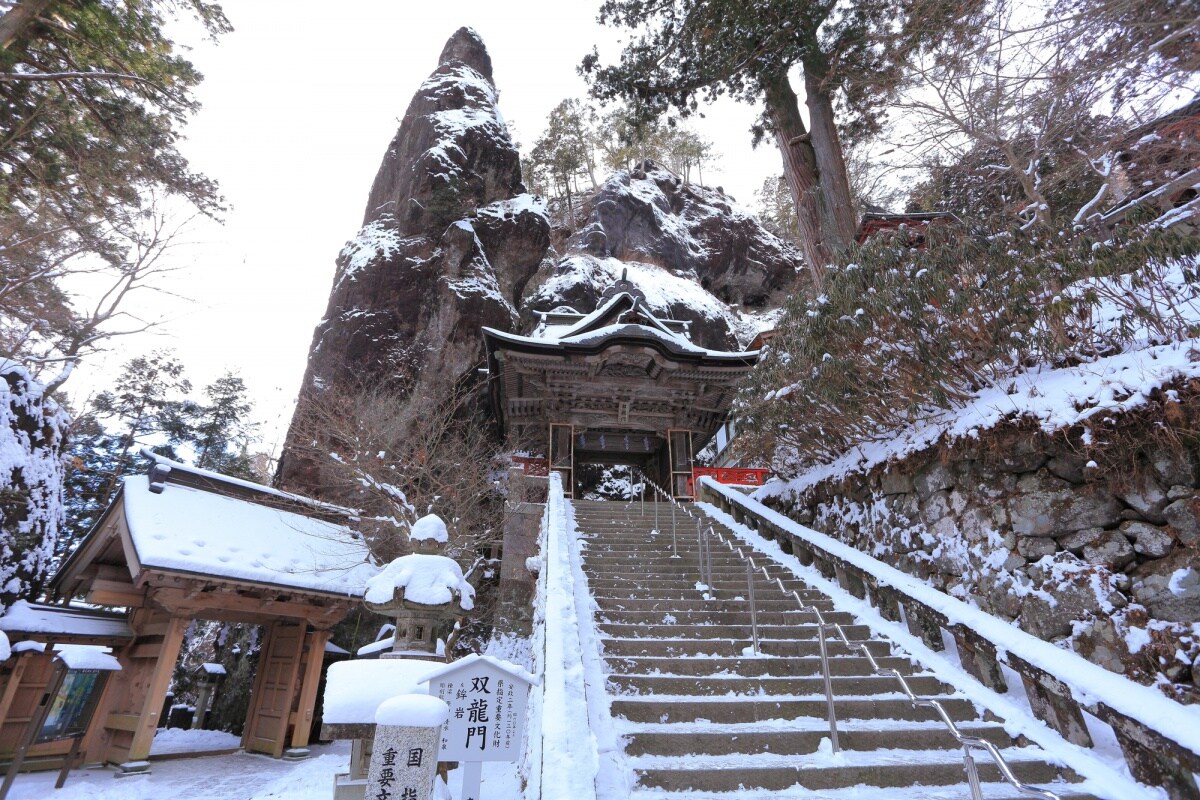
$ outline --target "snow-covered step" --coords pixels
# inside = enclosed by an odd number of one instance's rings
[[[772,719],[825,718],[827,707],[823,697],[795,698],[791,699],[731,696],[698,699],[693,696],[675,695],[640,697],[619,697],[612,700],[611,709],[614,716],[633,722],[694,722],[701,720],[716,722],[753,722]],[[871,696],[867,697],[839,697],[836,704],[839,720],[868,720],[878,717],[898,720],[934,721],[937,716],[928,708],[914,708],[907,700],[897,696],[886,697]],[[964,698],[939,697],[950,718],[956,721],[973,721],[979,719],[974,706]]]
[[[962,784],[965,780],[964,768],[955,751],[889,750],[862,753],[846,751],[824,759],[798,759],[793,756],[768,754],[723,757],[721,767],[712,766],[712,759],[707,757],[634,757],[632,763],[640,785],[677,791],[733,791],[746,787],[780,790],[798,786],[813,790],[847,788],[862,784],[879,787],[929,786]],[[1017,777],[1027,783],[1047,783],[1058,779],[1057,769],[1045,761],[1043,752],[1034,748],[1009,748],[1002,752]],[[983,781],[995,782],[1000,778],[998,770],[989,762],[977,764]]]
[[[706,676],[735,674],[745,676],[800,676],[821,675],[821,660],[817,657],[791,658],[778,657],[772,658],[734,658],[700,657],[696,658],[608,657],[606,661],[609,671],[615,674],[642,674],[702,678]],[[870,662],[862,656],[844,656],[830,661],[831,675],[872,675]],[[902,657],[884,657],[877,660],[881,667],[897,670],[906,675],[912,674],[914,668],[911,661]]]
[[[612,624],[635,624],[690,625],[705,624],[728,625],[750,625],[751,614],[747,603],[740,610],[705,611],[686,611],[682,610],[651,612],[645,611],[603,610],[600,622]],[[769,610],[758,609],[756,616],[759,625],[795,625],[816,623],[816,613],[810,610],[801,611],[794,608]],[[843,612],[822,612],[826,622],[842,624],[848,626],[854,623],[853,615]]]
[[[711,610],[716,611],[731,610],[748,612],[749,606],[747,601],[726,599],[704,600],[700,591],[692,591],[689,596],[679,599],[636,597],[630,598],[624,597],[596,598],[598,604],[606,613],[610,610],[667,613]],[[774,611],[795,612],[798,606],[791,597],[784,598],[768,594],[766,597],[755,598],[758,611]],[[801,595],[807,606],[820,608],[822,612],[833,611],[833,603],[810,590],[808,599]]]
[[[809,730],[745,730],[734,733],[699,730],[684,732],[669,732],[674,726],[659,726],[659,731],[634,731],[626,735],[626,752],[630,755],[684,756],[691,755],[723,755],[731,753],[766,753],[798,755],[817,754],[829,737],[828,724]],[[904,727],[882,729],[875,727],[863,730],[842,726],[839,730],[839,745],[842,750],[864,751],[888,748],[901,748],[907,750],[953,750],[954,740],[940,723],[934,726],[918,727],[910,724]],[[961,729],[966,734],[983,738],[1001,748],[1011,746],[1011,739],[1000,726],[992,724],[964,724]]]
[[[693,696],[730,695],[775,696],[779,695],[818,696],[824,692],[824,678],[819,676],[801,677],[754,677],[738,675],[714,675],[701,678],[622,674],[609,676],[608,685],[611,693],[622,695],[689,695]],[[831,676],[830,684],[834,695],[856,696],[893,693],[897,686],[895,679],[876,676]],[[908,677],[909,686],[917,694],[926,696],[943,693],[947,688],[931,674]]]
[[[704,639],[608,638],[601,643],[604,655],[619,656],[642,656],[671,658],[713,656],[732,657],[749,655],[748,650],[753,647],[751,639]],[[762,656],[799,657],[819,655],[819,641],[815,639],[802,640],[766,640],[759,642]],[[874,657],[892,655],[889,643],[879,641],[860,641],[853,644],[867,646]],[[827,646],[830,656],[858,655],[839,641],[830,641]]]
[[[598,627],[603,634],[616,638],[705,638],[726,639],[749,638],[752,632],[751,625],[721,625],[715,623],[651,625],[600,623]],[[759,624],[758,629],[759,640],[815,640],[819,637],[818,626],[813,624],[801,624],[789,626]],[[844,632],[851,640],[869,638],[870,632],[866,625],[843,625]]]
[[[928,800],[969,797],[960,750],[933,710],[913,707],[894,679],[875,675],[867,659],[829,634],[827,648],[842,753],[831,753],[816,615],[811,608],[800,608],[789,592],[796,591],[803,603],[820,609],[826,621],[839,623],[853,643],[865,645],[884,667],[900,670],[917,694],[938,699],[963,731],[985,738],[1004,751],[1020,779],[1053,788],[1065,799],[1082,798],[1035,747],[1018,747],[996,721],[981,718],[974,704],[913,663],[791,573],[761,558],[753,575],[759,648],[754,652],[745,561],[715,540],[711,549],[711,587],[697,586],[700,572],[694,520],[678,517],[678,534],[672,543],[669,517],[660,507],[659,532],[637,505],[576,502],[576,524],[584,543],[584,571],[597,606],[595,622],[604,659],[610,710],[638,782],[631,796],[697,800],[775,798],[801,797],[805,800]],[[988,800],[1017,797],[982,753],[979,762]]]

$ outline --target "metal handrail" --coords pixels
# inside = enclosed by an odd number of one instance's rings
[[[877,677],[894,677],[913,708],[923,707],[933,709],[957,743],[963,747],[963,761],[973,800],[984,800],[975,761],[971,754],[972,748],[984,750],[991,758],[1006,781],[1021,794],[1048,800],[1062,800],[1058,794],[1026,784],[1018,779],[1001,753],[992,743],[980,737],[963,734],[955,724],[942,704],[938,700],[917,696],[899,670],[881,667],[865,644],[855,644],[850,641],[840,623],[826,621],[820,609],[806,603],[795,590],[788,591],[779,577],[772,578],[765,567],[757,568],[753,560],[710,525],[707,532],[718,537],[727,547],[746,562],[751,610],[752,633],[755,653],[758,653],[757,624],[752,574],[760,569],[768,581],[773,580],[785,595],[790,594],[802,611],[810,611],[816,615],[820,654],[830,729],[832,752],[836,753],[840,751],[828,655],[826,630],[831,628],[848,649],[861,651]]]

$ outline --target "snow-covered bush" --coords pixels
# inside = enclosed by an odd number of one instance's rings
[[[842,455],[858,444],[884,438],[938,410],[957,407],[985,386],[1003,386],[1008,379],[1037,365],[1066,366],[1137,347],[1194,337],[1200,318],[1195,285],[1200,239],[1129,229],[1103,242],[1087,235],[1039,236],[1010,231],[986,237],[969,235],[952,225],[929,229],[927,248],[908,247],[908,232],[875,237],[830,271],[822,294],[815,298],[798,296],[789,303],[777,334],[737,402],[742,445],[752,452],[788,452],[792,463],[775,465],[788,472]]]
[[[63,516],[62,495],[63,477],[62,451],[69,417],[23,367],[12,362],[0,361],[0,606],[7,606],[17,599],[31,597],[38,593],[47,575]]]

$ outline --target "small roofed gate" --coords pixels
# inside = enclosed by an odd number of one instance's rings
[[[289,622],[276,622],[270,625],[261,653],[242,743],[246,750],[263,753],[277,757],[281,755],[284,749],[298,676],[301,669],[306,628],[301,624]]]
[[[58,598],[80,597],[89,602],[127,607],[134,641],[116,653],[124,670],[114,677],[86,740],[91,755],[134,771],[147,758],[187,625],[193,618],[258,625],[266,627],[242,743],[246,749],[279,757],[287,747],[302,748],[308,744],[324,650],[330,631],[357,601],[353,597],[373,572],[364,541],[341,523],[349,511],[160,460],[148,475],[126,477],[119,495],[51,583]]]

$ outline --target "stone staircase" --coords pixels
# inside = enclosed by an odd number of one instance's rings
[[[869,661],[830,637],[828,646],[841,752],[832,753],[815,614],[804,610],[759,573],[755,584],[761,655],[753,653],[745,562],[723,545],[713,542],[711,601],[696,584],[699,578],[695,521],[678,516],[677,557],[673,559],[670,508],[660,505],[659,533],[655,534],[652,506],[609,502],[573,501],[590,591],[598,604],[597,616],[614,722],[637,778],[635,795],[700,797],[737,791],[738,797],[875,798],[970,798],[960,748],[931,709],[913,709],[893,678],[873,676]],[[896,647],[834,609],[831,600],[764,559],[755,560],[822,613],[828,622],[839,622],[852,642],[864,642],[882,666],[901,670],[916,694],[939,700],[963,733],[983,737],[1000,748],[1018,778],[1072,800],[1085,799],[1036,746],[1018,746],[995,720],[981,718],[973,704],[898,652]],[[973,751],[988,800],[1024,796],[1001,779],[986,752]]]

